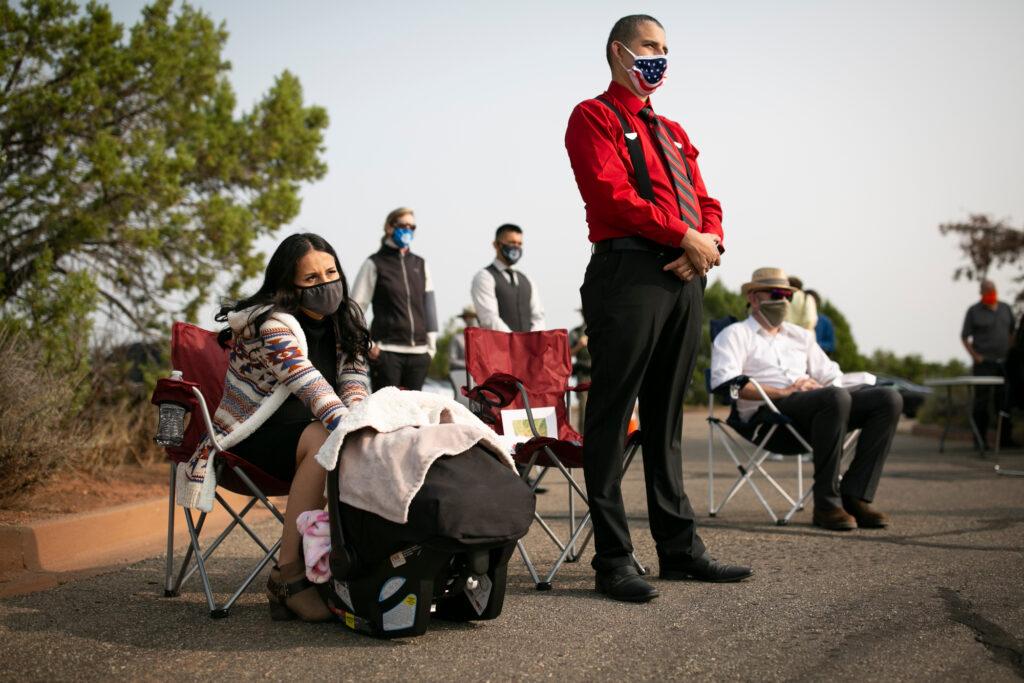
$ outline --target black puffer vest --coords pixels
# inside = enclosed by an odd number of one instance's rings
[[[377,278],[372,300],[373,318],[370,331],[373,339],[378,342],[413,346],[427,344],[427,326],[425,306],[426,274],[424,259],[410,252],[404,254],[398,249],[382,246],[378,252],[369,257],[376,266]]]

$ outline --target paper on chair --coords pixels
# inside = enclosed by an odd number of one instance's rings
[[[512,444],[524,442],[534,437],[530,427],[526,409],[514,409],[512,410],[500,410],[505,441]],[[557,438],[558,434],[556,412],[553,406],[532,408],[534,422],[540,435]]]
[[[840,378],[840,386],[845,387],[850,387],[860,385],[875,385],[877,381],[876,376],[871,373],[862,371],[856,372],[844,373]]]

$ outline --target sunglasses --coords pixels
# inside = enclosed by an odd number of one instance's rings
[[[396,223],[392,225],[393,228],[398,229],[402,228],[411,230],[415,231],[417,227],[415,223]]]
[[[771,290],[766,290],[771,300],[784,300],[791,301],[793,297],[793,292],[785,289],[769,289]]]

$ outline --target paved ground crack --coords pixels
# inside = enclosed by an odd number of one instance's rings
[[[1012,669],[1019,677],[1024,678],[1024,644],[1000,627],[976,612],[971,603],[960,596],[958,592],[948,588],[939,587],[938,591],[940,598],[945,602],[948,615],[951,620],[968,627],[975,633],[975,639],[989,650],[997,662]]]

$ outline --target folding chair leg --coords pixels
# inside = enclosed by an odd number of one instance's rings
[[[230,534],[239,523],[237,517],[219,494],[215,494],[217,501],[235,517],[221,532],[214,541],[208,545],[202,556],[204,561],[209,559],[219,546]],[[189,579],[198,569],[198,565],[194,565],[184,575],[181,582],[183,583]],[[255,499],[251,499],[247,505],[243,508],[242,515],[246,514],[252,507],[256,503]],[[203,521],[206,513],[205,512],[197,531],[201,531]],[[261,546],[266,553],[267,549],[261,544]]]
[[[806,491],[783,517],[777,520],[776,524],[780,526],[784,526],[788,524],[797,511],[804,510],[806,501],[813,492],[813,488]]]
[[[540,586],[541,582],[536,570],[521,538],[517,543],[517,548],[530,574],[531,578],[538,590],[543,590]]]
[[[569,551],[570,546],[577,540],[579,536],[590,523],[591,513],[588,511],[581,520],[580,525],[572,535],[561,554],[549,572],[544,581],[537,584],[537,590],[550,590],[552,586],[551,582],[564,562]]]
[[[796,456],[797,464],[797,496],[799,507],[798,509],[802,510],[803,508],[804,493],[803,486],[803,454]]]
[[[571,486],[567,485],[568,501],[570,528],[570,538],[572,535],[576,528],[575,509],[573,491]],[[578,561],[579,557],[578,553],[576,551],[576,544],[572,542],[569,546],[570,552],[565,561],[570,563]]]
[[[164,597],[175,597],[179,594],[175,589],[172,579],[174,567],[174,537],[175,515],[176,473],[176,464],[172,462],[170,466],[168,513],[167,542],[165,565]]]
[[[250,585],[256,577],[274,557],[279,550],[281,543],[281,538],[264,554],[262,559],[256,564],[245,580],[225,604],[220,607],[217,611],[223,613],[216,616],[226,617],[229,610],[237,599]]]
[[[191,532],[190,534],[190,542],[188,546],[175,583],[173,589],[174,593],[178,594],[184,582],[196,571],[195,567],[189,572],[190,561],[196,549],[191,542]],[[205,523],[207,513],[201,513],[198,522],[195,527],[195,532],[197,537],[201,532]],[[185,508],[183,511],[188,512]]]
[[[199,545],[199,540],[198,533],[192,519],[192,511],[186,508],[184,512],[190,535],[190,540],[195,558],[201,578],[211,617],[214,617],[217,611],[205,565],[205,561]]]
[[[714,418],[708,417],[708,466],[707,470],[708,482],[708,504],[709,516],[713,517],[715,508],[714,503],[714,432],[718,425],[710,421]],[[713,408],[712,400],[709,396],[709,416],[711,415]]]

